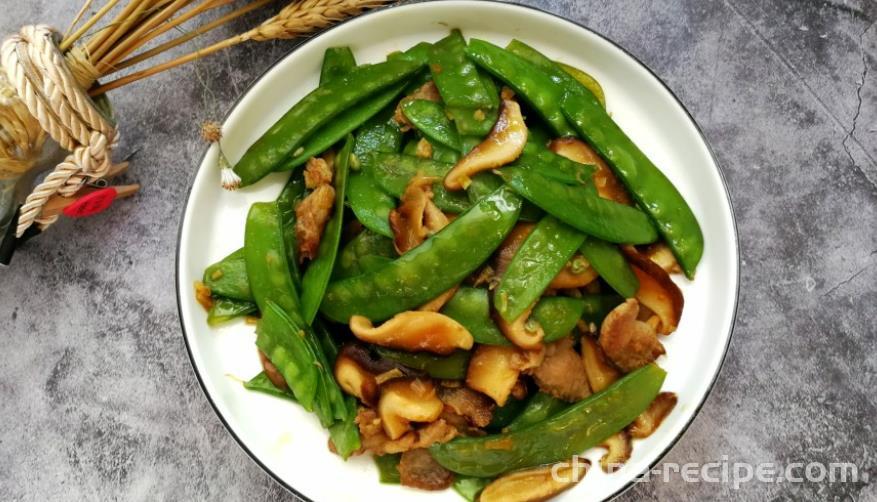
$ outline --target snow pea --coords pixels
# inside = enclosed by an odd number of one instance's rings
[[[543,392],[538,392],[529,399],[524,410],[503,430],[506,432],[513,432],[543,421],[555,415],[570,406],[570,404]]]
[[[394,198],[383,191],[370,173],[360,172],[351,173],[347,193],[349,203],[358,221],[368,229],[378,234],[388,237],[393,237],[392,229],[389,224],[389,214],[397,206]]]
[[[455,491],[468,502],[475,502],[480,494],[493,480],[492,478],[484,478],[464,476],[458,476],[455,476],[452,487]]]
[[[607,284],[624,297],[631,298],[635,295],[639,287],[639,282],[637,278],[620,249],[615,245],[599,239],[589,237],[582,245],[580,250],[591,266]]]
[[[441,162],[454,164],[460,159],[460,151],[450,148],[438,143],[430,142],[433,151],[432,154],[432,159]]]
[[[208,312],[207,323],[211,326],[215,326],[229,321],[236,318],[257,312],[257,308],[255,304],[249,301],[240,300],[222,297],[214,297],[213,304]]]
[[[263,303],[262,316],[257,326],[256,344],[283,376],[296,399],[307,411],[313,411],[318,392],[320,375],[313,356],[311,347],[306,337],[299,334],[300,331],[282,307],[268,299]]]
[[[471,351],[458,350],[447,356],[439,356],[423,352],[416,353],[394,350],[376,346],[374,349],[379,356],[398,363],[407,367],[425,372],[430,376],[434,378],[448,380],[464,380],[466,376],[469,360],[471,356]]]
[[[596,166],[579,163],[557,154],[540,145],[528,141],[521,155],[512,165],[534,171],[548,178],[570,185],[581,185],[590,183]]]
[[[429,54],[429,67],[434,81],[445,103],[450,107],[474,109],[492,107],[495,103],[494,98],[489,95],[475,65],[466,55],[466,42],[459,30],[453,30],[448,36],[434,44]]]
[[[214,295],[242,301],[252,301],[252,296],[244,258],[244,251],[241,247],[218,262],[207,267],[204,272],[202,281],[211,291]]]
[[[570,67],[572,71],[566,70],[560,65],[532,47],[514,38],[508,45],[506,49],[511,52],[534,64],[549,76],[551,80],[565,91],[572,92],[583,92],[587,94],[592,94],[596,97],[599,91],[598,101],[605,109],[605,104],[602,100],[603,93],[602,88],[593,78],[580,70]]]
[[[381,268],[353,277],[330,283],[320,310],[327,318],[337,322],[347,323],[352,315],[362,315],[375,322],[386,319],[397,313],[423,304],[456,285],[480,266],[502,242],[517,220],[521,204],[520,198],[507,188],[503,187],[484,198],[422,244]]]
[[[564,90],[553,82],[550,77],[538,67],[525,59],[486,41],[475,39],[471,39],[466,54],[480,66],[510,87],[547,121],[557,136],[575,135],[575,131],[564,116],[560,106]]]
[[[311,92],[296,104],[252,145],[237,163],[234,170],[240,177],[244,186],[254,183],[281,165],[290,154],[295,155],[306,139],[312,136],[315,131],[333,118],[374,93],[381,91],[411,76],[423,66],[415,61],[398,59],[391,61],[358,67],[343,77],[330,81]],[[377,107],[376,112],[383,107]]]
[[[388,55],[388,60],[394,60],[398,59],[412,61],[424,66],[428,64],[429,56],[433,44],[428,42],[421,42],[404,51],[395,52]]]
[[[305,195],[305,184],[303,172],[298,172],[292,174],[276,200],[280,213],[288,264],[292,275],[293,282],[299,289],[301,284],[301,272],[299,268],[297,238],[295,232],[295,207]]]
[[[544,334],[543,342],[549,343],[570,335],[576,324],[583,314],[585,309],[585,304],[582,299],[569,297],[556,296],[542,298],[534,309],[533,316],[543,328]]]
[[[447,443],[431,446],[430,452],[437,462],[453,472],[469,476],[487,477],[513,470],[565,460],[594,446],[625,427],[647,408],[657,395],[667,373],[655,364],[649,364],[628,374],[604,390],[574,404],[554,416],[516,431],[479,437],[457,438]]]
[[[354,155],[357,159],[361,159],[372,152],[398,153],[401,147],[403,135],[398,124],[393,118],[396,104],[391,104],[359,127],[355,133]]]
[[[465,327],[473,337],[476,343],[488,345],[503,345],[507,346],[512,345],[499,330],[490,316],[490,307],[488,290],[481,288],[461,287],[447,303],[440,312],[455,320]]]
[[[413,99],[405,102],[402,106],[403,113],[413,126],[426,137],[435,142],[458,151],[462,149],[460,138],[456,128],[446,114],[442,105],[433,101],[422,99]]]
[[[295,402],[296,401],[295,397],[289,389],[283,390],[276,387],[264,372],[261,372],[249,381],[243,383],[244,388],[248,390],[254,391]]]
[[[302,278],[301,314],[309,325],[313,322],[330,280],[337,256],[341,238],[349,164],[354,141],[352,136],[349,136],[336,157],[334,179],[335,197],[334,210],[333,214],[327,223],[320,241],[317,257],[310,263]]]
[[[325,52],[321,69],[319,84],[322,85],[332,80],[343,76],[349,73],[352,69],[356,67],[356,62],[352,51],[348,46],[342,47],[333,47],[327,48]]]
[[[512,322],[536,302],[553,279],[558,274],[581,245],[585,238],[582,233],[549,215],[544,217],[528,236],[510,262],[494,294],[494,305],[498,313],[508,322]]]
[[[528,399],[518,399],[510,395],[505,405],[496,407],[491,421],[487,428],[490,431],[499,431],[510,424],[523,410],[526,406]]]
[[[379,472],[379,482],[385,484],[401,484],[401,479],[398,469],[398,465],[401,458],[401,454],[396,454],[374,455],[374,460]]]
[[[691,209],[673,184],[650,160],[599,105],[594,96],[581,93],[568,93],[564,98],[562,104],[564,112],[582,137],[606,160],[639,205],[656,223],[658,230],[673,252],[686,275],[691,279],[702,255],[704,243],[701,229]]]
[[[618,295],[612,294],[593,294],[583,296],[582,299],[584,303],[584,311],[582,317],[585,321],[593,323],[599,327],[607,314],[617,306],[624,302],[624,298]]]
[[[595,78],[586,72],[580,69],[556,60],[555,63],[564,71],[576,79],[579,83],[590,91],[595,96],[602,107],[606,108],[605,94],[601,85]]]
[[[502,179],[493,173],[487,172],[481,172],[472,177],[470,185],[466,190],[470,203],[474,204],[483,197],[491,193],[503,185]],[[544,215],[543,211],[528,201],[524,199],[519,217],[520,221],[534,222],[539,221]]]
[[[381,153],[377,152],[366,156],[361,162],[363,171],[369,173],[387,193],[396,197],[401,197],[410,180],[417,175],[432,176],[440,179],[433,185],[434,202],[440,210],[456,213],[466,210],[470,205],[469,201],[464,192],[448,192],[444,187],[441,180],[454,165],[401,154]]]
[[[401,94],[405,82],[395,85],[354,105],[316,131],[293,153],[294,157],[276,170],[290,170],[305,163],[309,159],[325,151],[394,101]]]
[[[356,398],[349,396],[344,396],[345,416],[341,419],[329,427],[330,438],[335,448],[336,452],[345,460],[361,448],[361,440],[358,426],[355,421],[358,407]]]
[[[489,107],[476,109],[447,106],[446,110],[449,116],[455,123],[460,134],[478,137],[476,144],[491,131],[498,118],[499,112],[500,96],[496,85],[491,76],[479,70],[479,76],[491,101]],[[472,148],[467,149],[464,142],[464,154]]]
[[[300,307],[300,300],[290,271],[286,253],[280,213],[277,203],[255,203],[251,207],[246,221],[244,254],[247,274],[253,297],[260,310],[264,315],[266,304],[269,300],[278,305],[287,313],[297,312]]]
[[[644,244],[653,242],[658,238],[658,234],[648,216],[638,209],[601,198],[591,186],[569,186],[550,179],[532,170],[509,166],[496,171],[512,189],[558,219],[583,232],[610,242],[634,244]]]
[[[337,280],[355,276],[366,272],[389,262],[396,258],[397,254],[394,248],[393,240],[368,230],[364,230],[346,244],[339,254],[333,274],[333,279]]]

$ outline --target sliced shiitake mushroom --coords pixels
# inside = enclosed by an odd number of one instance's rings
[[[621,375],[619,371],[608,361],[602,349],[596,341],[589,336],[583,336],[581,340],[582,359],[584,364],[585,371],[590,387],[593,392],[600,392],[616,381]]]
[[[362,402],[370,406],[374,406],[377,402],[379,393],[379,387],[375,376],[367,370],[352,357],[347,353],[340,353],[336,359],[334,369],[334,376],[340,387],[348,394],[358,398]]]
[[[545,501],[574,486],[583,479],[590,467],[590,460],[578,458],[573,461],[514,472],[502,476],[485,487],[479,498],[479,502],[528,502]]]
[[[534,223],[525,223],[517,223],[515,226],[497,250],[495,264],[495,276],[500,277],[504,274],[517,251],[535,227]]]
[[[632,444],[631,437],[626,431],[622,430],[603,441],[600,445],[609,451],[600,458],[600,464],[603,471],[609,473],[616,472],[629,460],[632,453]]]
[[[445,304],[452,298],[459,288],[459,284],[441,294],[432,300],[421,306],[417,310],[423,311],[436,312],[440,311]]]
[[[542,346],[542,341],[544,337],[544,330],[541,325],[535,318],[530,317],[535,306],[535,302],[517,318],[512,322],[507,322],[501,315],[497,314],[493,316],[496,323],[500,330],[507,339],[517,346],[524,349],[536,349]]]
[[[418,311],[407,311],[399,314],[375,328],[367,318],[357,315],[352,316],[349,323],[350,330],[359,340],[385,347],[415,352],[426,351],[446,356],[457,349],[470,350],[475,342],[472,336],[461,324],[447,316],[436,312]]]
[[[660,267],[669,274],[681,274],[682,270],[668,245],[663,242],[656,242],[646,247],[640,252]]]
[[[449,190],[458,190],[467,188],[471,181],[471,177],[480,172],[501,167],[516,160],[523,151],[527,141],[528,131],[518,103],[510,99],[503,99],[498,119],[487,138],[461,159],[447,174],[444,179],[444,186]]]
[[[512,390],[517,383],[520,372],[518,359],[519,351],[515,347],[479,345],[470,360],[467,372],[466,382],[469,387],[485,394],[494,400],[498,405],[503,406],[506,402]]]
[[[584,256],[579,254],[574,257],[549,284],[548,288],[553,289],[570,289],[584,287],[596,280],[599,276]]]
[[[411,378],[395,379],[384,384],[381,388],[381,393],[378,405],[378,411],[384,431],[390,439],[397,439],[411,429],[410,422],[431,422],[439,418],[444,407],[442,401],[438,398],[433,384],[429,379]]]
[[[284,390],[288,390],[288,385],[283,376],[273,363],[268,358],[260,349],[258,352],[260,361],[264,372],[273,385],[279,389]]]
[[[394,235],[394,245],[397,252],[401,255],[421,244],[428,236],[437,232],[449,223],[448,219],[435,205],[432,201],[433,196],[432,185],[437,179],[418,175],[409,182],[402,195],[400,207],[392,210],[389,216],[389,222]]]
[[[661,267],[639,252],[633,246],[623,246],[623,250],[629,261],[635,274],[639,281],[639,288],[635,296],[639,302],[657,315],[661,321],[657,331],[661,334],[666,335],[672,333],[677,327],[681,318],[684,304],[684,298],[678,287]]]
[[[417,448],[402,453],[398,466],[402,486],[408,486],[425,490],[442,490],[448,488],[453,483],[454,477],[453,473],[440,465],[425,448]]]
[[[601,347],[608,358],[623,371],[628,372],[643,366],[653,361],[659,356],[665,353],[664,347],[660,342],[653,327],[637,319],[639,312],[639,304],[636,299],[629,299],[611,311],[604,320],[601,326],[599,342]]]
[[[677,403],[677,397],[675,393],[669,392],[661,392],[643,413],[638,416],[628,428],[630,435],[635,438],[645,438],[651,435],[660,426],[663,421],[670,413]]]
[[[599,195],[603,198],[627,205],[631,204],[631,199],[623,185],[603,159],[589,145],[575,138],[562,138],[553,140],[548,147],[557,154],[579,163],[593,165],[598,167],[593,176],[594,183]]]

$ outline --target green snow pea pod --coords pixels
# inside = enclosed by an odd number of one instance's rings
[[[472,177],[470,185],[466,190],[470,203],[474,204],[484,196],[488,195],[503,185],[502,179],[493,173],[487,172],[481,172]],[[544,215],[543,211],[528,201],[524,200],[519,218],[521,221],[532,222],[539,221]]]
[[[341,238],[349,163],[353,146],[353,137],[349,136],[336,158],[334,180],[335,194],[334,213],[327,223],[320,241],[317,256],[309,265],[302,278],[301,312],[303,317],[308,324],[312,323],[321,303],[326,289],[330,280],[337,256]]]
[[[361,448],[361,442],[358,425],[356,423],[355,419],[357,415],[357,399],[351,396],[344,396],[344,401],[346,413],[344,417],[329,427],[330,439],[339,455],[345,460]]]
[[[337,322],[347,323],[352,315],[362,315],[376,323],[401,312],[423,304],[456,285],[480,266],[502,242],[517,220],[521,203],[520,198],[504,186],[490,196],[484,198],[437,233],[415,248],[381,268],[353,277],[330,283],[320,310],[327,318]]]
[[[395,60],[397,59],[412,61],[424,66],[428,63],[430,50],[434,44],[427,42],[421,42],[404,51],[395,52],[388,55],[387,60]]]
[[[501,333],[490,316],[490,309],[489,296],[486,289],[479,288],[461,287],[441,310],[443,314],[455,320],[465,327],[473,337],[476,343],[488,345],[503,345],[508,346],[512,343]]]
[[[544,147],[532,142],[528,142],[521,155],[512,165],[534,171],[548,178],[570,185],[582,185],[591,183],[593,174],[596,169],[595,166],[579,163],[566,158],[551,151]]]
[[[371,174],[378,184],[389,194],[397,198],[401,197],[410,180],[419,174],[439,178],[437,182],[433,184],[433,201],[440,210],[458,213],[467,209],[470,205],[469,201],[464,192],[448,192],[444,187],[441,180],[454,165],[402,154],[380,153],[373,153],[362,159],[362,170]]]
[[[343,247],[338,257],[333,275],[333,279],[337,280],[355,276],[366,272],[378,266],[388,263],[398,256],[394,248],[393,240],[368,230],[364,230]]]
[[[244,248],[235,251],[218,262],[207,267],[204,272],[202,281],[211,291],[214,295],[242,301],[252,301],[252,296],[244,258]]]
[[[472,136],[478,139],[477,144],[489,133],[498,119],[500,99],[499,92],[495,83],[490,75],[479,71],[480,78],[491,100],[489,107],[485,108],[481,107],[477,109],[447,106],[446,111],[457,127],[458,132],[462,135]],[[467,149],[465,141],[463,153],[467,153],[471,148]]]
[[[587,234],[613,243],[644,244],[653,242],[658,238],[658,234],[648,216],[638,209],[601,198],[591,186],[575,186],[565,185],[544,176],[532,170],[509,166],[496,171],[513,190],[558,219]]]
[[[526,406],[517,418],[504,429],[505,432],[513,432],[543,421],[555,415],[570,406],[571,404],[543,392],[538,392],[529,399]]]
[[[305,195],[305,183],[302,171],[291,175],[289,179],[277,199],[277,202],[280,213],[285,245],[287,254],[287,259],[294,283],[296,288],[300,288],[301,280],[301,272],[299,268],[297,238],[295,232],[295,207]]]
[[[466,51],[467,55],[483,68],[510,87],[547,121],[557,136],[568,136],[576,134],[561,111],[560,104],[564,90],[537,66],[522,58],[493,44],[482,40],[472,39]]]
[[[602,107],[606,108],[605,94],[601,85],[595,78],[586,72],[580,69],[558,61],[554,62],[564,71],[576,79],[579,83],[590,91],[595,96]]]
[[[487,477],[513,470],[565,460],[598,444],[608,437],[624,428],[646,409],[660,391],[666,372],[654,364],[650,364],[628,374],[604,390],[572,405],[565,410],[547,419],[516,431],[479,437],[457,438],[447,443],[430,446],[430,452],[437,462],[453,472],[469,476]]]
[[[251,146],[235,166],[234,171],[240,176],[242,185],[250,185],[282,165],[284,161],[289,155],[293,155],[316,130],[338,115],[374,93],[381,91],[409,77],[422,68],[421,63],[400,59],[377,64],[360,66],[353,70],[349,74],[320,86],[306,96],[295,105]],[[374,112],[381,110],[380,106]]]
[[[527,237],[510,262],[494,294],[494,305],[498,313],[508,322],[512,322],[534,304],[555,277],[559,273],[581,245],[585,238],[582,233],[549,215],[544,217]]]
[[[430,141],[432,149],[432,159],[441,162],[454,164],[460,159],[460,152],[440,144],[431,142]]]
[[[516,39],[508,43],[507,50],[523,58],[537,66],[549,76],[558,85],[567,91],[576,92],[584,92],[588,94],[593,94],[600,104],[605,108],[605,101],[602,88],[596,80],[586,73],[570,66],[555,62],[534,48]]]
[[[369,119],[377,114],[389,104],[393,102],[403,89],[405,83],[400,83],[387,89],[354,105],[333,119],[311,135],[304,143],[291,154],[295,156],[276,170],[289,170],[305,163],[312,157],[321,154]]]
[[[354,154],[357,159],[361,159],[371,152],[379,152],[396,153],[401,149],[403,135],[398,124],[393,119],[396,104],[391,104],[363,124],[356,130],[355,137]]]
[[[494,478],[484,478],[464,476],[455,476],[452,488],[468,502],[475,502],[480,494],[488,484],[492,482]]]
[[[244,253],[247,273],[253,297],[264,316],[266,302],[270,300],[288,313],[298,313],[300,302],[295,284],[293,282],[287,258],[279,209],[277,203],[255,203],[250,208],[245,229],[245,240]]]
[[[543,342],[548,343],[558,340],[569,335],[583,315],[585,307],[584,301],[578,298],[555,296],[542,298],[534,308],[533,315],[543,328],[544,334]]]
[[[312,351],[307,335],[301,336],[297,327],[281,306],[268,299],[263,303],[262,316],[257,326],[256,344],[283,376],[296,399],[306,410],[313,412],[318,393],[320,376]]]
[[[696,267],[702,255],[704,243],[702,233],[696,218],[685,200],[672,183],[618,126],[593,97],[583,93],[567,93],[562,104],[564,112],[582,137],[605,159],[639,205],[656,223],[658,230],[673,252],[687,276],[693,278]]]
[[[592,322],[599,327],[607,314],[617,306],[624,302],[624,298],[618,295],[612,294],[594,294],[592,295],[586,295],[582,297],[585,307],[582,317],[585,321]]]
[[[289,389],[283,390],[276,387],[264,372],[261,372],[249,381],[243,383],[244,388],[248,390],[254,391],[295,402],[296,401],[295,397]]]
[[[214,297],[213,304],[208,312],[207,323],[211,326],[215,326],[229,321],[236,318],[257,312],[257,308],[255,304],[249,301],[240,300],[222,297]]]
[[[433,101],[422,99],[413,99],[405,102],[402,106],[403,113],[417,130],[430,140],[458,151],[462,148],[459,135],[454,125],[447,116],[442,105]]]
[[[359,222],[368,229],[378,234],[388,237],[392,237],[393,233],[389,223],[389,214],[396,206],[395,199],[382,190],[371,174],[359,171],[351,174],[348,184],[347,197],[354,214]]]
[[[510,396],[505,405],[496,407],[491,421],[487,428],[490,431],[499,431],[510,424],[523,410],[526,406],[528,399],[517,399],[513,396]]]
[[[398,470],[398,465],[401,458],[401,454],[395,454],[375,455],[373,458],[379,472],[379,481],[383,484],[400,484],[401,482],[400,474]]]
[[[466,55],[466,43],[459,30],[452,30],[451,34],[434,44],[429,54],[429,67],[434,81],[445,103],[452,107],[475,109],[495,106],[495,98],[489,95],[475,65]]]
[[[319,84],[322,85],[332,80],[346,75],[356,67],[356,62],[352,51],[348,46],[342,47],[331,47],[325,50],[320,76]]]
[[[454,352],[448,356],[439,356],[424,352],[414,353],[389,349],[381,347],[373,347],[377,354],[382,357],[413,369],[423,371],[433,378],[448,380],[461,380],[465,379],[471,352],[460,350]]]
[[[639,282],[637,278],[620,249],[615,245],[599,239],[589,237],[582,245],[580,250],[593,268],[607,284],[624,297],[629,298],[634,297],[639,287]]]

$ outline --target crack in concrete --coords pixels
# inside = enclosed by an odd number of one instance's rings
[[[856,166],[857,164],[847,144],[850,139],[855,139],[854,135],[857,127],[857,123],[861,112],[862,102],[862,90],[865,84],[868,75],[869,67],[866,54],[864,50],[864,38],[868,31],[874,26],[877,21],[873,21],[859,34],[859,50],[862,62],[862,73],[856,89],[857,104],[850,128],[841,143],[844,150],[853,165]]]
[[[868,269],[872,265],[866,265],[849,277],[841,281],[837,284],[828,290],[824,293],[820,295],[820,298],[824,298],[830,295],[836,291],[840,288],[851,282]]]

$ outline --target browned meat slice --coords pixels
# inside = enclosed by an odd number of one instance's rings
[[[529,371],[541,390],[563,400],[570,401],[576,401],[588,396],[591,392],[587,380],[584,365],[580,356],[573,347],[573,342],[571,338],[567,337],[545,346],[545,358],[539,366]]]
[[[323,231],[328,220],[331,216],[335,197],[335,189],[330,185],[320,185],[299,203],[295,209],[296,217],[295,232],[299,250],[299,261],[302,262],[306,259],[312,259],[316,257]]]
[[[314,189],[322,185],[327,185],[332,183],[333,175],[333,167],[325,158],[313,157],[307,161],[304,173],[305,186],[309,189]]]
[[[454,474],[437,463],[425,448],[419,448],[404,452],[401,457],[398,468],[402,485],[427,490],[441,490],[449,487],[454,479]]]
[[[439,397],[455,414],[465,417],[468,422],[477,427],[486,427],[491,421],[495,405],[494,401],[485,395],[466,387],[461,387],[451,388],[443,386],[438,386],[438,393]]]
[[[658,339],[654,326],[637,320],[639,312],[639,303],[634,299],[630,299],[611,311],[604,320],[601,326],[599,342],[607,357],[621,369],[626,372],[632,371],[653,361],[659,356],[665,353],[664,347]]]
[[[399,453],[418,448],[427,448],[434,444],[448,442],[459,434],[458,430],[441,419],[437,420],[426,425],[406,433],[396,440],[391,440],[384,431],[380,418],[375,410],[368,408],[360,408],[356,420],[361,436],[362,451],[370,451],[378,455]]]

